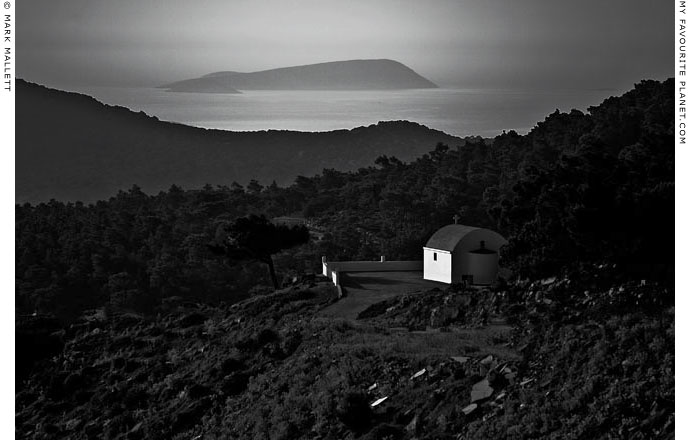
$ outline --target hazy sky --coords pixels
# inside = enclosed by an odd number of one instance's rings
[[[88,85],[156,85],[221,70],[253,71],[278,67],[348,59],[387,58],[398,60],[441,86],[552,88],[628,88],[643,78],[665,79],[673,74],[673,1],[651,0],[304,0],[17,0],[17,57],[19,77],[51,86]]]

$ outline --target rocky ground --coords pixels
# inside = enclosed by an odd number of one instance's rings
[[[364,310],[356,322],[320,317],[318,312],[337,299],[329,283],[313,283],[254,298],[232,306],[212,307],[170,299],[153,317],[100,309],[84,315],[78,322],[63,330],[27,317],[18,321],[18,340],[45,344],[47,356],[21,356],[27,373],[18,379],[16,401],[16,438],[47,439],[219,439],[226,438],[283,439],[299,438],[436,439],[526,438],[575,439],[618,438],[623,439],[674,438],[674,316],[672,290],[641,280],[617,280],[608,276],[612,269],[602,266],[565,274],[561,277],[475,291],[449,288],[393,298]]]

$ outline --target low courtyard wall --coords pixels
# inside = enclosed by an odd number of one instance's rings
[[[329,262],[324,259],[322,261],[322,271],[323,275],[331,279],[336,286],[340,285],[342,273],[351,272],[376,272],[399,271],[423,271],[423,261],[386,261],[382,257],[382,261],[353,261]]]

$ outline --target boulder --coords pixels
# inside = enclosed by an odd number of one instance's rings
[[[471,393],[471,403],[485,399],[489,397],[493,394],[493,389],[490,385],[488,380],[484,379],[473,386]]]

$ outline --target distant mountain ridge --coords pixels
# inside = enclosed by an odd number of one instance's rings
[[[280,68],[248,73],[229,71],[214,72],[200,77],[171,83],[159,87],[175,92],[222,93],[237,93],[242,90],[389,90],[435,88],[439,87],[403,64],[393,60],[380,59],[376,60],[349,60]]]
[[[408,121],[388,121],[366,127],[326,132],[269,131],[237,132],[197,128],[175,123],[161,121],[142,112],[136,113],[126,108],[106,105],[86,95],[61,91],[18,80],[16,106],[16,203],[48,201],[50,199],[91,202],[109,197],[136,184],[149,193],[169,188],[173,183],[187,189],[198,188],[207,183],[214,185],[230,185],[234,180],[243,185],[254,179],[268,185],[274,180],[280,185],[291,184],[298,175],[313,176],[327,167],[345,171],[370,166],[379,155],[395,156],[404,161],[412,160],[427,152],[440,142],[454,147],[465,143],[463,139]]]

